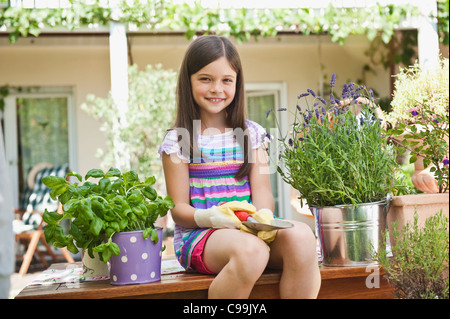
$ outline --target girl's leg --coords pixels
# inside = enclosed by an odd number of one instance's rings
[[[210,286],[208,293],[208,298],[248,298],[252,290],[255,283],[261,275],[266,267],[269,259],[269,250],[266,244],[261,240],[255,236],[235,229],[220,229],[212,233],[206,242],[203,253],[203,260],[207,268],[212,272],[218,274],[215,278]]]
[[[279,269],[283,269],[280,281],[280,298],[316,298],[320,288],[321,280],[316,249],[316,240],[312,231],[308,225],[294,221],[290,221],[295,224],[293,228],[278,231],[276,239],[270,245],[271,249],[270,252],[269,267]]]

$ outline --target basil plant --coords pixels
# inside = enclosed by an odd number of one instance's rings
[[[56,247],[66,247],[71,253],[77,253],[79,248],[87,251],[90,257],[94,257],[93,253],[97,251],[102,261],[107,262],[113,253],[117,257],[120,253],[120,248],[111,240],[114,234],[120,232],[143,230],[143,238],[149,238],[156,243],[159,239],[154,224],[158,217],[164,217],[174,206],[173,199],[168,196],[162,198],[152,186],[156,182],[155,177],[151,176],[141,181],[137,173],[131,170],[122,174],[118,168],[111,168],[106,173],[99,169],[93,169],[87,172],[84,183],[81,175],[74,172],[69,172],[65,178],[50,175],[41,179],[45,185],[51,188],[50,194],[53,200],[57,200],[61,203],[62,211],[49,212],[46,208],[43,217],[46,224],[44,231],[47,242],[52,244]],[[71,220],[68,233],[65,233],[63,228],[60,224],[63,219]],[[71,182],[67,180],[70,175],[77,178],[78,182]],[[98,180],[94,183],[90,178]]]

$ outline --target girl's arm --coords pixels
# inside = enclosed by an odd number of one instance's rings
[[[165,176],[167,192],[169,196],[171,196],[174,202],[175,206],[171,211],[172,217],[175,223],[186,228],[196,228],[198,227],[194,220],[194,216],[195,208],[190,205],[189,171],[188,164],[180,160],[176,161],[172,160],[170,155],[163,152],[162,155],[162,162]]]
[[[252,150],[252,162],[249,175],[249,180],[251,189],[252,199],[252,203],[256,208],[258,210],[265,208],[270,209],[272,212],[274,209],[274,201],[271,188],[268,161],[268,156],[266,152],[263,147],[259,147],[259,148]]]

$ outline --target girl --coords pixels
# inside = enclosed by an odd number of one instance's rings
[[[248,201],[260,211],[273,212],[274,203],[270,185],[270,174],[260,172],[268,172],[268,159],[265,150],[267,139],[265,131],[259,124],[245,119],[244,92],[244,83],[240,58],[234,45],[227,38],[214,36],[202,36],[193,41],[187,51],[180,70],[177,88],[177,100],[178,106],[175,128],[169,131],[160,147],[168,194],[173,198],[175,205],[171,212],[176,225],[174,239],[175,252],[180,263],[186,269],[208,274],[217,274],[208,291],[208,298],[248,298],[256,281],[267,267],[282,269],[280,284],[280,298],[316,298],[320,285],[320,275],[317,258],[315,236],[307,225],[295,221],[294,228],[279,230],[268,248],[265,242],[253,234],[242,232],[217,209],[221,202]]]

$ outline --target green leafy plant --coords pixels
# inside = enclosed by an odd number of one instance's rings
[[[438,8],[437,13],[438,26],[439,36],[439,41],[445,45],[449,45],[449,11],[450,13],[449,6],[449,0],[437,0],[437,4]]]
[[[406,150],[410,151],[410,163],[416,162],[419,156],[422,158],[424,167],[428,167],[431,164],[430,172],[434,174],[439,188],[439,193],[446,192],[449,188],[449,163],[448,152],[449,126],[449,119],[448,114],[441,116],[433,112],[428,101],[422,103],[417,103],[411,109],[411,113],[414,118],[417,118],[417,122],[407,125],[403,123],[399,123],[396,128],[388,131],[394,136],[401,137],[396,139],[399,152],[403,154]]]
[[[449,62],[448,58],[442,58],[438,67],[428,70],[422,68],[417,64],[401,70],[396,76],[394,96],[391,105],[393,110],[385,116],[387,120],[393,126],[389,133],[398,146],[398,150],[401,154],[407,150],[411,153],[410,163],[416,162],[419,157],[423,159],[424,168],[432,164],[429,172],[433,173],[438,183],[439,192],[446,192],[449,188],[449,169],[448,148],[449,126]]]
[[[374,260],[378,262],[382,268],[388,280],[392,285],[394,289],[394,293],[398,298],[419,299],[449,299],[449,241],[448,218],[444,216],[441,210],[438,214],[427,219],[423,228],[419,227],[417,210],[415,213],[414,222],[406,224],[402,229],[398,229],[398,222],[393,223],[393,233],[386,231],[383,237],[386,239],[388,234],[395,243],[392,247],[392,256],[390,256],[385,245],[379,245],[379,250],[374,256]]]
[[[66,175],[76,177],[79,182],[69,182],[65,178],[53,176],[45,176],[42,180],[45,185],[51,188],[50,194],[52,198],[61,202],[63,213],[45,211],[43,217],[46,224],[44,232],[47,241],[57,247],[67,247],[70,252],[77,253],[79,248],[88,251],[89,256],[93,258],[93,252],[97,252],[103,261],[107,262],[112,254],[118,256],[120,252],[119,246],[112,241],[112,237],[115,233],[127,231],[142,230],[144,239],[150,237],[153,242],[158,242],[158,234],[154,228],[154,224],[158,217],[166,216],[168,210],[174,207],[172,199],[168,196],[162,198],[152,186],[155,182],[155,177],[151,176],[141,181],[137,173],[131,170],[122,174],[117,168],[110,168],[106,173],[99,169],[93,169],[87,172],[84,183],[80,184],[82,180],[82,176],[72,171]],[[64,219],[71,220],[69,231],[66,235],[60,223]],[[90,178],[98,178],[98,183],[90,182]]]
[[[341,102],[332,90],[329,103],[309,89],[298,97],[298,104],[294,117],[294,121],[286,135],[280,134],[279,141],[281,145],[280,162],[277,169],[285,181],[300,192],[300,197],[306,200],[309,207],[319,207],[380,201],[384,199],[388,193],[392,193],[395,187],[395,173],[397,166],[393,147],[387,143],[387,139],[376,113],[372,93],[362,86],[358,87],[352,83],[343,86],[342,99],[345,103]],[[331,88],[334,88],[336,77],[334,74],[331,81]],[[301,101],[306,104],[305,110],[300,107]],[[360,114],[356,111],[360,107]],[[283,108],[278,111],[287,111]]]

